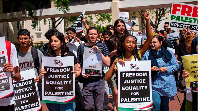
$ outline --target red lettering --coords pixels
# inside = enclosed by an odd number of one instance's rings
[[[7,74],[0,74],[0,78],[1,77],[7,76]]]
[[[176,14],[177,11],[180,12],[181,6],[181,4],[173,4],[172,14]]]
[[[191,16],[192,8],[191,6],[186,5],[182,5],[181,15],[185,16],[185,13],[187,16]]]
[[[4,51],[0,51],[0,55],[4,54]]]
[[[192,17],[198,17],[198,7],[196,6],[194,6],[193,9]]]

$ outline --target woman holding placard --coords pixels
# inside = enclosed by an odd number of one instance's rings
[[[53,57],[58,57],[73,56],[74,58],[74,71],[71,72],[75,73],[75,77],[78,77],[79,76],[81,71],[80,70],[80,66],[77,62],[77,60],[75,54],[69,51],[69,49],[66,45],[64,37],[64,35],[58,31],[54,32],[51,33],[53,33],[50,39],[49,40],[49,44],[48,49],[46,54],[43,55]],[[46,103],[49,110],[52,111],[74,111],[75,109],[75,105],[76,107],[75,103],[65,103],[63,102],[62,104],[50,103]],[[40,76],[41,76],[47,73],[45,70],[46,69],[40,69]]]
[[[105,77],[103,78],[107,81],[110,80],[114,73],[118,74],[117,73],[117,69],[116,64],[119,60],[124,66],[124,61],[136,61],[141,59],[141,58],[145,53],[148,49],[152,38],[153,37],[152,34],[150,26],[151,26],[150,23],[150,18],[149,14],[145,12],[144,15],[144,17],[146,21],[147,34],[147,38],[146,42],[145,42],[143,47],[139,50],[137,50],[137,48],[136,41],[134,37],[130,35],[125,35],[122,37],[121,38],[120,42],[118,42],[117,50],[117,54],[121,57],[123,58],[121,59],[116,58],[109,70],[107,71]],[[117,82],[119,81],[116,81],[116,84],[118,84]],[[118,78],[118,75],[117,76]]]
[[[179,66],[177,61],[173,52],[169,50],[167,50],[167,46],[166,42],[162,36],[157,35],[155,36],[154,36],[151,42],[151,48],[144,54],[143,59],[146,60],[151,60],[151,67],[152,74],[151,72],[152,80],[152,84],[153,108],[154,106],[153,111],[169,111],[169,102],[170,98],[172,98],[177,94],[177,90],[176,85],[174,73],[175,72],[178,70]]]

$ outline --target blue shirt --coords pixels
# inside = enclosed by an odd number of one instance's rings
[[[166,63],[164,62],[162,58],[160,58],[156,59],[158,64],[158,68],[165,67],[167,68],[167,71],[165,72],[158,72],[155,80],[153,81],[152,82],[152,90],[157,92],[162,96],[164,96],[171,97],[177,94],[177,89],[175,79],[174,72],[178,70],[179,68],[179,66],[174,54],[173,53],[172,51],[169,50],[167,51],[170,51],[171,55],[172,55],[172,59]],[[148,58],[150,50],[149,50],[144,54],[142,59],[144,60],[148,60]],[[157,53],[157,55],[159,51],[160,52],[159,50]]]

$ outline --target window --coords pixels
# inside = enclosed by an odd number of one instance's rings
[[[52,29],[52,20],[51,19],[47,20],[49,21],[49,29]]]
[[[35,28],[35,31],[41,31],[40,20],[37,21],[38,23]]]

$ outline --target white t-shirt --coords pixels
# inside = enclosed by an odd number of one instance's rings
[[[79,44],[80,46],[79,42],[74,42],[76,43],[67,43],[68,48],[69,46],[69,51],[73,52],[77,58],[77,51]]]
[[[13,66],[14,67],[19,66],[17,55],[17,53],[15,45],[11,43],[11,51],[10,58],[10,62]],[[14,104],[14,99],[13,101],[14,97],[10,97],[6,98],[0,99],[0,106],[6,106]]]

